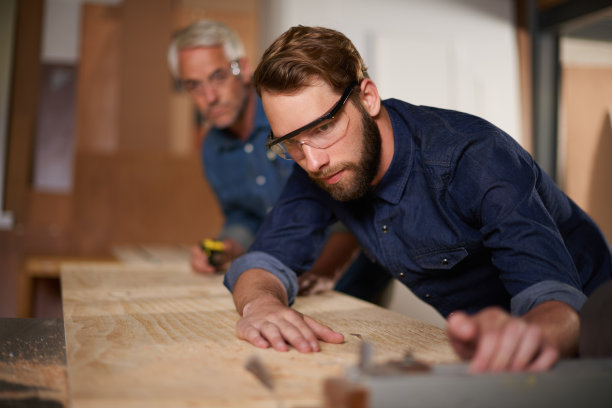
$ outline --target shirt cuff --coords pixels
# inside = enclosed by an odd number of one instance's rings
[[[281,262],[276,258],[264,252],[254,251],[246,254],[234,260],[224,278],[224,285],[233,293],[235,284],[241,274],[250,269],[263,269],[271,273],[279,279],[285,287],[288,297],[290,306],[293,303],[298,291],[298,285],[297,276],[294,271]]]
[[[511,300],[511,314],[518,316],[523,315],[536,306],[544,302],[552,300],[556,300],[567,304],[579,312],[587,299],[586,295],[576,288],[565,283],[551,280],[547,280],[535,284],[525,289],[516,295]]]
[[[254,239],[254,234],[247,228],[241,225],[237,224],[225,225],[218,237],[219,240],[232,239],[242,246],[245,251],[249,248],[252,243]]]

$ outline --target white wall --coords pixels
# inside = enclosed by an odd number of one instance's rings
[[[484,117],[521,141],[520,127],[518,59],[514,18],[514,0],[379,0],[375,2],[368,0],[264,0],[265,31],[262,36],[263,43],[262,50],[285,30],[294,25],[318,25],[337,29],[349,37],[361,53],[383,98],[399,98],[418,105],[429,105],[465,111]]]
[[[57,63],[74,63],[78,62],[80,50],[81,8],[84,3],[101,4],[120,4],[123,0],[45,0],[41,54],[41,62],[46,63],[50,62]]]
[[[368,0],[265,0],[263,14],[266,31],[263,35],[264,48],[289,27],[300,24],[325,26],[341,31],[352,40],[369,67],[370,76],[377,84],[383,99],[392,97],[402,99],[417,105],[430,105],[464,111],[483,117],[497,125],[521,142],[520,127],[518,59],[514,18],[514,2],[509,0],[379,0],[375,2]],[[440,326],[444,326],[444,321],[439,314],[412,295],[403,285],[395,282],[391,304],[392,309]]]

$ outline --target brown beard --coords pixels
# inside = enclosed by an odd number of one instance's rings
[[[319,187],[328,192],[335,200],[342,201],[350,201],[360,198],[372,189],[372,182],[378,171],[380,163],[381,147],[381,138],[379,129],[374,120],[365,110],[359,102],[356,105],[361,114],[362,130],[363,140],[361,148],[361,156],[357,162],[345,162],[325,171],[309,174]],[[353,174],[352,179],[348,173],[337,183],[332,185],[325,183],[322,179],[330,176],[342,170]]]

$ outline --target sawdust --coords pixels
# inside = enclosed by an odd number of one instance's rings
[[[53,406],[62,407],[67,406],[67,377],[65,364],[59,365],[55,364],[51,365],[41,364],[37,362],[20,359],[16,359],[12,362],[0,361],[0,398],[1,404],[10,404],[11,400],[18,401],[22,400],[37,399],[43,402],[56,402],[56,405],[44,405],[49,407]]]
[[[26,406],[52,408],[61,408],[67,406],[67,373],[65,361],[65,347],[63,343],[63,335],[50,334],[50,335],[23,338],[3,339],[0,343],[0,406],[19,407]]]

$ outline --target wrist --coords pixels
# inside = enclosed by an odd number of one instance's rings
[[[242,309],[242,317],[247,316],[262,307],[270,306],[274,305],[279,306],[284,306],[283,302],[275,296],[271,294],[262,295],[245,303]]]

